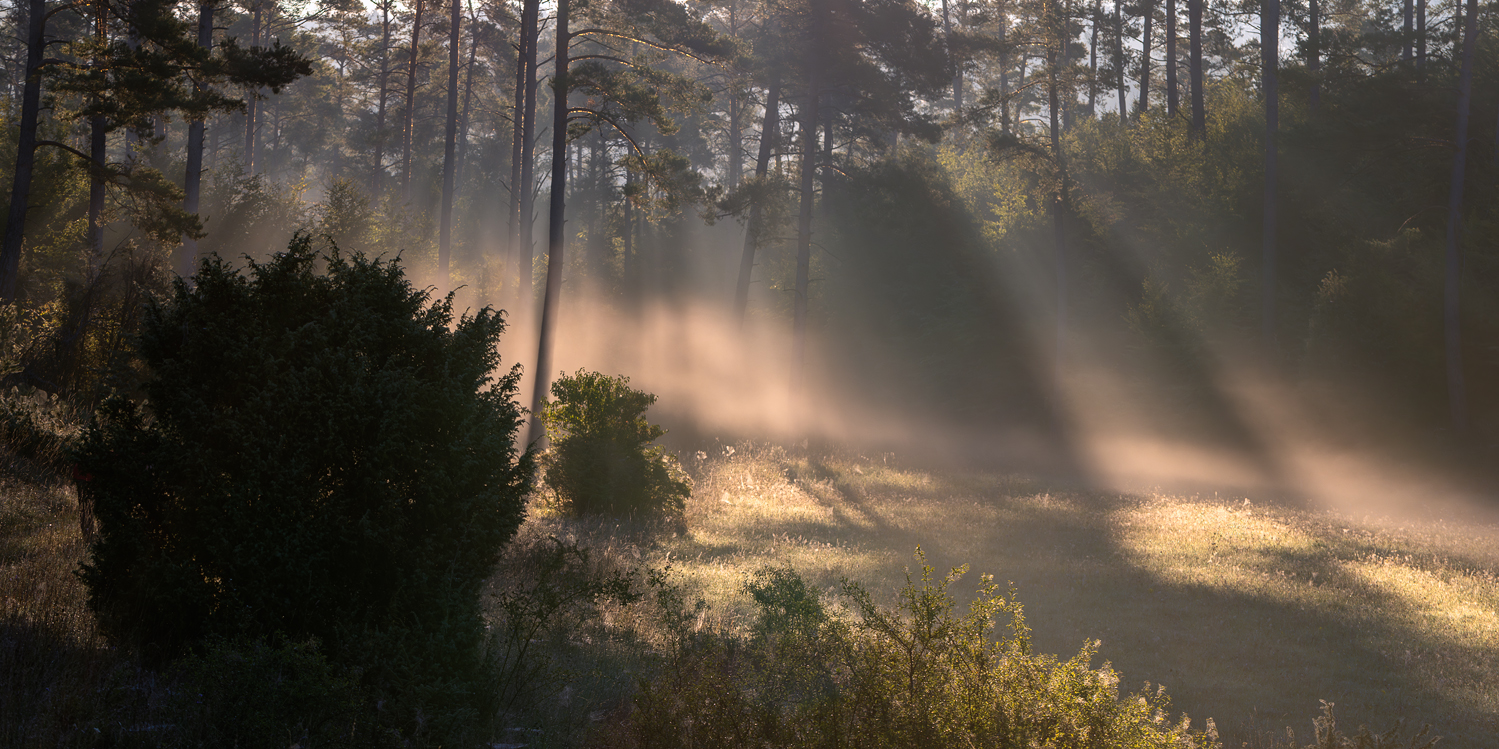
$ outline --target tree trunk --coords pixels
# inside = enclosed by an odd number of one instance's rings
[[[1418,70],[1424,70],[1426,59],[1426,0],[1416,0],[1416,52],[1415,61]]]
[[[390,6],[393,0],[380,0],[382,37],[380,51],[380,63],[379,86],[375,133],[374,169],[372,175],[371,191],[376,200],[380,199],[382,193],[385,174],[384,159],[384,149],[386,134],[386,120],[389,86],[389,54],[391,31]]]
[[[98,269],[97,264],[103,258],[103,235],[102,216],[106,199],[105,169],[107,162],[107,119],[102,115],[95,115],[89,118],[90,134],[90,144],[88,224],[89,247],[91,255],[88,264],[90,282]],[[95,0],[95,39],[100,51],[96,54],[103,55],[103,47],[107,42],[108,9],[103,0]],[[97,56],[92,64],[102,72],[103,61]]]
[[[243,155],[245,173],[252,175],[257,171],[257,132],[259,121],[259,89],[251,89],[246,98],[245,133]],[[251,48],[257,50],[260,46],[262,19],[262,6],[260,2],[256,2],[252,10]]]
[[[476,65],[478,38],[475,28],[473,10],[470,4],[470,24],[471,32],[470,57],[464,75],[464,80],[461,111],[458,120],[456,165],[455,170],[455,180],[461,190],[466,163],[468,133],[471,120],[473,83],[473,75]]]
[[[456,151],[459,108],[458,103],[458,90],[461,24],[461,0],[449,0],[451,7],[449,46],[448,94],[444,150],[443,181],[440,212],[438,267],[438,287],[440,294],[449,290],[452,237],[452,216],[456,185]]]
[[[1414,26],[1414,13],[1413,0],[1403,0],[1403,14],[1402,60],[1409,63],[1413,58]]]
[[[1143,15],[1141,72],[1139,77],[1140,87],[1138,114],[1142,114],[1148,109],[1150,100],[1150,83],[1152,63],[1153,28],[1153,2],[1144,2],[1141,7]]]
[[[1118,106],[1121,124],[1128,124],[1127,89],[1125,75],[1125,61],[1123,43],[1124,24],[1122,10],[1123,0],[1114,0],[1115,20],[1115,39],[1114,66],[1117,79],[1117,86]]]
[[[1054,236],[1054,250],[1056,293],[1056,309],[1055,351],[1056,371],[1060,375],[1065,360],[1068,304],[1067,255],[1065,237],[1064,214],[1066,195],[1066,177],[1060,138],[1060,101],[1059,64],[1063,58],[1061,47],[1066,44],[1066,38],[1062,33],[1064,19],[1059,18],[1055,24],[1057,38],[1053,40],[1049,51],[1048,96],[1051,152],[1058,179],[1058,187],[1052,207]],[[1052,13],[1057,13],[1054,0]]]
[[[523,120],[520,183],[520,223],[517,280],[518,310],[529,321],[534,310],[533,271],[534,223],[534,184],[536,107],[538,88],[537,73],[539,37],[539,0],[525,0],[529,11],[527,57]]]
[[[736,319],[742,329],[746,316],[748,295],[759,237],[762,210],[759,200],[754,200],[751,205],[747,222],[740,267],[737,279],[734,310]],[[767,95],[755,170],[756,179],[763,179],[768,172],[771,156],[779,132],[780,82],[777,78],[772,82]]]
[[[1279,0],[1263,0],[1261,34],[1262,56],[1262,81],[1265,111],[1265,152],[1262,289],[1262,335],[1268,353],[1275,350],[1276,291],[1276,189],[1277,167],[1278,103],[1277,79],[1278,61]]]
[[[404,201],[409,202],[411,198],[411,170],[415,101],[415,88],[419,48],[419,38],[425,6],[425,0],[416,0],[411,40],[405,101],[405,121],[403,133],[402,182],[402,196]]]
[[[1320,104],[1320,70],[1321,66],[1320,43],[1320,5],[1319,0],[1309,0],[1308,57],[1308,68],[1312,78],[1309,98],[1311,110],[1316,110]]]
[[[822,75],[821,64],[816,50],[808,50],[809,68],[803,100],[801,116],[801,156],[799,168],[799,192],[800,196],[793,319],[792,386],[794,392],[800,387],[805,357],[809,307],[810,263],[814,195],[813,183],[816,167],[817,131]],[[824,37],[814,31],[813,44]]]
[[[1202,17],[1204,0],[1189,0],[1189,42],[1190,46],[1189,79],[1192,112],[1190,132],[1196,140],[1205,140],[1205,115],[1202,37]]]
[[[1090,117],[1096,116],[1096,103],[1099,91],[1098,68],[1098,55],[1099,23],[1101,16],[1101,0],[1094,0],[1091,15],[1091,38],[1089,46],[1089,68],[1088,111]]]
[[[1463,433],[1467,427],[1467,412],[1464,377],[1462,367],[1460,301],[1461,259],[1459,240],[1471,101],[1474,50],[1477,36],[1476,0],[1468,0],[1465,22],[1459,93],[1455,156],[1452,171],[1447,232],[1444,307],[1445,349],[1451,424],[1454,433]]]
[[[3,247],[0,251],[0,301],[11,302],[16,300],[19,264],[35,158],[36,138],[40,107],[41,73],[45,47],[45,26],[47,13],[45,0],[28,0],[26,54],[16,162]]]
[[[1167,0],[1166,11],[1166,80],[1168,116],[1174,118],[1178,110],[1179,100],[1179,92],[1177,78],[1177,32],[1176,28],[1177,14],[1176,0]]]
[[[200,208],[200,202],[205,124],[204,119],[193,120],[189,128],[186,169],[184,179],[184,211],[191,215],[198,215]],[[207,52],[212,46],[214,0],[205,0],[199,4],[198,45]],[[193,237],[184,235],[178,270],[179,275],[186,278],[191,276],[197,264],[197,240]],[[195,91],[201,92],[201,87],[195,86]]]
[[[567,139],[569,42],[569,0],[557,0],[555,70],[553,78],[554,94],[554,113],[552,131],[552,162],[547,275],[539,332],[537,362],[532,403],[532,419],[528,443],[541,444],[545,436],[545,428],[540,418],[550,383],[554,339],[563,269],[565,242],[565,197],[567,173]]]
[[[1009,83],[1009,71],[1013,60],[1010,55],[1001,51],[1000,75],[1001,111],[1002,130],[1008,133],[1010,129],[1010,106],[1008,98],[1010,92]],[[1006,43],[1007,31],[1007,19],[1001,6],[999,11],[998,26],[998,39],[1002,50]]]

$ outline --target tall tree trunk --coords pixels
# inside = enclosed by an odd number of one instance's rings
[[[794,392],[800,388],[803,368],[805,361],[809,306],[811,239],[815,195],[813,185],[816,162],[817,139],[816,132],[820,114],[819,109],[822,80],[822,64],[817,50],[813,49],[807,51],[809,67],[801,111],[801,155],[799,169],[799,187],[800,201],[798,223],[795,287],[793,303],[793,321],[792,386]],[[824,38],[819,23],[814,19],[814,44]]]
[[[1262,56],[1262,82],[1265,111],[1265,152],[1262,289],[1262,335],[1268,352],[1274,352],[1275,342],[1277,257],[1276,238],[1278,102],[1277,80],[1278,70],[1278,38],[1280,9],[1279,0],[1263,0],[1261,34]]]
[[[478,39],[472,5],[470,5],[470,16],[471,42],[469,47],[470,57],[465,68],[461,110],[458,121],[456,166],[455,171],[455,179],[461,190],[466,165],[468,135],[471,119],[473,80],[477,54]]]
[[[520,184],[520,224],[517,278],[518,310],[529,321],[534,310],[533,272],[534,224],[534,177],[538,82],[537,75],[539,36],[539,0],[525,0],[529,9],[527,59],[523,121]]]
[[[200,202],[205,121],[198,118],[189,125],[186,169],[184,177],[184,211],[191,215],[198,215],[200,208]],[[205,0],[199,3],[198,36],[198,46],[208,52],[212,47],[214,0]],[[184,235],[178,270],[179,275],[186,278],[191,276],[196,267],[198,246],[196,238]],[[195,84],[195,91],[201,92],[201,87]]]
[[[438,267],[438,286],[440,293],[449,290],[452,236],[452,216],[456,185],[456,151],[459,108],[458,103],[458,90],[461,28],[461,0],[449,0],[451,8],[449,47],[448,93],[446,127],[444,147],[443,181],[440,212]]]
[[[1177,79],[1178,58],[1176,53],[1177,43],[1177,9],[1176,0],[1167,0],[1166,8],[1166,80],[1168,116],[1175,118],[1179,103],[1179,91]]]
[[[1000,78],[1001,108],[1001,120],[1003,132],[1009,132],[1011,127],[1010,116],[1010,105],[1008,99],[1010,93],[1009,80],[1009,72],[1014,59],[1004,49],[1007,42],[1007,19],[1001,2],[998,12],[998,39],[1001,49]]]
[[[1447,230],[1444,307],[1445,348],[1451,425],[1455,433],[1463,433],[1467,427],[1467,410],[1464,378],[1462,368],[1460,302],[1461,258],[1459,240],[1471,101],[1474,50],[1477,37],[1476,0],[1467,0],[1459,91],[1456,144],[1452,173]]]
[[[36,138],[40,108],[41,68],[44,58],[45,44],[46,0],[28,0],[26,50],[17,153],[4,244],[0,251],[0,301],[11,302],[16,300],[19,263],[24,236],[24,230],[35,160]]]
[[[559,308],[565,245],[565,199],[567,172],[567,138],[569,43],[569,0],[557,0],[555,70],[553,77],[554,95],[554,109],[552,131],[552,161],[547,274],[539,331],[537,365],[534,374],[535,385],[532,402],[532,419],[528,443],[541,443],[546,433],[540,417],[550,383],[555,329]]]
[[[1118,106],[1121,124],[1128,124],[1127,90],[1125,72],[1125,62],[1123,42],[1124,30],[1124,21],[1122,12],[1123,0],[1114,0],[1114,26],[1115,33],[1114,68],[1117,79],[1117,86]]]
[[[1089,46],[1089,66],[1088,111],[1090,117],[1096,116],[1096,104],[1099,91],[1098,68],[1098,56],[1099,24],[1101,16],[1101,0],[1094,0],[1091,15],[1091,38]]]
[[[1403,14],[1402,60],[1409,63],[1413,58],[1414,28],[1414,11],[1413,0],[1403,0]]]
[[[1309,0],[1309,8],[1308,53],[1309,57],[1308,66],[1312,78],[1309,98],[1311,109],[1316,110],[1320,104],[1320,77],[1321,61],[1320,38],[1320,25],[1321,21],[1319,0]]]
[[[516,58],[512,114],[511,120],[512,132],[506,252],[513,256],[519,254],[521,190],[521,161],[523,153],[527,70],[527,47],[531,40],[527,32],[530,3],[525,3],[522,7],[516,50]]]
[[[1141,5],[1143,15],[1141,71],[1139,78],[1140,87],[1139,104],[1137,114],[1142,114],[1148,109],[1150,101],[1150,88],[1152,65],[1153,27],[1154,4],[1153,0],[1148,0]]]
[[[91,255],[88,264],[90,282],[98,268],[97,264],[103,258],[103,228],[102,219],[106,195],[105,170],[107,163],[107,119],[102,115],[95,115],[89,118],[90,132],[90,144],[88,224],[89,247]],[[108,7],[103,0],[95,0],[95,41],[99,49],[92,65],[102,73],[104,46],[107,42]]]
[[[761,226],[762,207],[758,199],[751,204],[749,217],[747,221],[740,266],[736,286],[734,314],[741,328],[745,322],[749,290]],[[768,173],[771,156],[779,133],[779,115],[781,82],[778,77],[771,84],[767,96],[755,169],[756,179],[763,179]]]
[[[1191,133],[1196,140],[1205,140],[1205,115],[1202,36],[1202,17],[1204,0],[1188,0],[1189,16],[1189,79],[1190,93],[1192,110],[1191,117]]]
[[[246,98],[245,133],[243,154],[244,162],[243,166],[247,174],[254,175],[257,170],[257,140],[260,108],[258,89],[251,89]],[[260,45],[262,26],[262,4],[257,0],[252,9],[251,48],[258,49]]]
[[[379,86],[376,117],[373,171],[371,185],[371,193],[378,201],[382,194],[385,173],[384,158],[388,96],[389,92],[389,53],[392,29],[390,14],[391,3],[395,0],[380,0],[382,39],[381,37]]]
[[[405,101],[405,120],[403,132],[402,181],[402,199],[408,203],[411,198],[411,177],[415,100],[415,89],[419,49],[419,39],[425,7],[425,0],[416,0],[411,38]]]
[[[1427,54],[1426,33],[1426,0],[1416,0],[1416,51],[1415,62],[1418,70],[1424,70]]]
[[[1056,294],[1056,309],[1055,352],[1056,372],[1060,374],[1065,359],[1068,309],[1067,253],[1065,231],[1066,173],[1060,138],[1060,94],[1059,67],[1064,56],[1061,49],[1068,41],[1063,33],[1065,18],[1056,18],[1052,24],[1056,35],[1049,45],[1048,96],[1051,152],[1058,179],[1058,188],[1052,205]],[[1052,0],[1052,13],[1057,14],[1056,0]]]

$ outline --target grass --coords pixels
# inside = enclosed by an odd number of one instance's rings
[[[743,587],[750,573],[766,564],[794,566],[809,583],[828,590],[847,576],[891,603],[918,544],[938,569],[968,563],[972,585],[984,571],[1017,585],[1037,649],[1070,657],[1085,640],[1101,639],[1100,656],[1112,662],[1130,691],[1147,681],[1167,685],[1175,708],[1193,716],[1195,726],[1212,716],[1227,747],[1266,747],[1290,725],[1306,744],[1322,699],[1335,703],[1341,725],[1387,729],[1397,717],[1435,725],[1444,746],[1485,746],[1499,733],[1499,552],[1492,529],[1437,523],[1404,526],[1215,497],[1111,494],[1068,489],[1028,477],[924,471],[856,453],[814,457],[769,446],[742,445],[690,463],[697,483],[682,527],[667,531],[602,519],[575,520],[534,513],[514,547],[525,550],[554,535],[590,548],[598,569],[671,566],[675,581],[710,605],[689,627],[746,627],[753,604]],[[153,706],[168,689],[98,638],[73,571],[83,554],[72,491],[63,485],[0,479],[0,745],[87,746],[94,730],[148,737]],[[652,618],[638,607],[604,606],[590,624],[537,644],[553,667],[536,683],[536,703],[517,718],[504,742],[573,747],[621,708],[637,674],[651,666]]]

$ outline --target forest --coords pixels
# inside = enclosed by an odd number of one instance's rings
[[[0,562],[6,567],[1,655],[0,743],[76,746],[1213,746],[1300,747],[1282,726],[1313,723],[1317,746],[1354,746],[1333,702],[1368,722],[1434,720],[1460,743],[1499,730],[1490,664],[1499,669],[1499,563],[1492,550],[1499,439],[1499,30],[1491,3],[1457,0],[12,0],[0,16],[0,163],[11,190],[0,252]],[[1304,667],[1302,686],[1230,675],[1265,657]],[[1160,591],[1184,614],[1168,627],[1142,607]],[[265,689],[261,705],[234,707],[236,691]],[[1206,644],[1183,639],[1189,626],[1224,633]],[[55,703],[52,688],[95,696]]]

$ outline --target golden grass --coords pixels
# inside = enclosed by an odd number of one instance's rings
[[[1225,499],[1159,495],[1133,496],[1053,488],[1024,477],[933,472],[895,467],[882,458],[849,454],[811,458],[772,447],[740,445],[729,455],[699,464],[685,534],[654,542],[646,556],[658,563],[668,558],[685,581],[730,623],[744,624],[752,608],[741,585],[760,565],[790,565],[823,590],[847,576],[890,601],[918,543],[939,568],[961,564],[1017,584],[1038,648],[1069,656],[1087,639],[1102,639],[1101,655],[1118,667],[1129,686],[1147,681],[1168,685],[1176,706],[1201,720],[1213,716],[1230,747],[1292,726],[1307,739],[1321,699],[1336,703],[1341,725],[1386,729],[1398,718],[1435,723],[1447,746],[1488,746],[1499,733],[1499,553],[1496,529],[1437,524],[1401,526]]]

